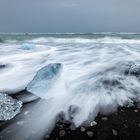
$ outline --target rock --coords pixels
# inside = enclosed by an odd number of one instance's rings
[[[122,85],[121,84],[121,82],[119,80],[115,79],[106,79],[102,81],[102,84],[106,87],[107,87],[110,86],[108,87],[112,86],[113,87]]]
[[[76,131],[76,128],[74,124],[70,125],[70,130],[74,131],[75,129]]]
[[[0,64],[0,70],[4,69],[4,67],[5,69],[7,65],[3,64]]]
[[[20,108],[22,107],[22,102],[12,98],[12,97],[9,96],[5,94],[1,93],[0,94],[0,120],[3,121],[12,119],[12,118],[20,112]]]
[[[134,104],[130,102],[125,106],[129,108],[130,107],[134,106]]]
[[[124,126],[125,128],[129,128],[128,127],[125,123]]]
[[[48,91],[49,91],[56,81],[60,72],[62,65],[59,63],[51,63],[53,64],[48,64],[48,65],[40,69],[35,76],[32,81],[28,84],[26,90],[27,88],[27,91],[32,93],[42,98],[48,99],[48,97],[49,99],[51,95],[48,95]]]
[[[78,113],[79,109],[80,108],[76,105],[70,105],[68,111],[69,119],[72,120],[73,120],[74,116]]]
[[[2,69],[6,67],[6,65],[4,64],[0,64],[0,69]]]
[[[98,124],[96,123],[98,122],[94,121],[90,123],[90,126],[94,126]]]
[[[61,111],[56,118],[56,121],[59,122],[65,122],[66,121],[66,117],[64,112],[62,111]],[[61,124],[56,124],[59,125]]]
[[[138,110],[136,109],[133,111],[136,113],[138,113]]]
[[[112,78],[108,77],[109,78],[105,77],[107,78],[102,78],[101,81],[101,83],[105,90],[109,91],[105,93],[107,93],[107,94],[111,95],[112,92],[111,92],[114,88],[117,89],[124,89],[125,88],[123,84],[121,79],[118,77],[113,78],[112,76]]]
[[[56,124],[57,127],[62,128],[65,126],[62,124]]]
[[[102,117],[101,120],[106,121],[109,119],[106,117]]]
[[[60,137],[64,137],[66,135],[66,131],[64,130],[60,130],[59,135]]]
[[[93,132],[91,131],[87,131],[88,138],[89,136],[90,138],[93,137]]]
[[[80,128],[81,132],[85,132],[86,130],[86,128],[84,127],[82,127]]]
[[[138,77],[136,78],[140,77],[140,65],[134,63],[128,66],[130,67],[125,71],[125,75],[128,75]]]
[[[113,135],[117,136],[117,134],[118,134],[116,130],[112,130]]]

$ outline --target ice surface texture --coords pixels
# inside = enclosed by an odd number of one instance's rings
[[[14,116],[20,112],[20,108],[22,107],[22,102],[12,98],[12,97],[9,96],[5,94],[1,93],[0,94],[0,120],[3,121],[12,119]]]
[[[48,64],[48,65],[39,70],[33,79],[27,86],[27,91],[28,91],[42,98],[45,97],[43,98],[47,98],[46,95],[48,91],[54,84],[56,80],[62,66],[60,63],[51,63],[53,64]]]

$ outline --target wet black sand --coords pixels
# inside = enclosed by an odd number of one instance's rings
[[[50,136],[46,135],[46,139],[49,140],[91,140],[89,139],[98,140],[140,140],[140,109],[138,109],[134,106],[132,107],[120,107],[117,112],[114,113],[108,116],[97,115],[99,116],[94,120],[98,123],[96,124],[94,121],[94,126],[86,127],[83,126],[78,128],[77,129],[73,127],[74,128],[69,127],[72,125],[69,123],[64,123],[58,122],[55,127],[55,128],[51,134]]]
[[[84,126],[84,125],[77,128],[69,122],[63,121],[58,121],[55,126],[55,127],[50,135],[46,134],[46,135],[44,138],[44,140],[91,140],[89,139],[98,140],[140,140],[140,109],[137,108],[135,104],[134,106],[128,107],[120,107],[115,113],[105,116],[104,116],[100,114],[96,117],[95,121],[92,123],[90,127]],[[9,125],[15,121],[12,120],[7,122],[0,122],[0,132],[6,128]],[[37,100],[31,103],[30,102],[26,102],[23,106],[22,111],[26,110],[30,105],[36,104]],[[0,139],[1,140],[2,140],[1,136]]]

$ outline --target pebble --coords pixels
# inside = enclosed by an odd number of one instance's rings
[[[91,131],[87,131],[88,138],[89,137],[93,137],[93,132]]]
[[[117,136],[117,134],[118,134],[116,130],[112,130],[113,135]]]
[[[66,131],[64,130],[60,130],[59,135],[60,137],[64,137],[66,135]]]
[[[86,130],[86,128],[85,127],[81,127],[81,132],[85,132]]]
[[[75,131],[73,130],[77,130],[76,129],[75,125],[71,125],[70,128],[70,130]]]
[[[107,117],[103,117],[101,118],[103,121],[107,121],[109,119]]]
[[[139,111],[136,109],[133,111],[136,113]]]
[[[129,128],[128,127],[125,123],[124,126],[125,128]]]
[[[94,126],[98,124],[96,123],[98,122],[94,121],[90,123],[90,126]]]

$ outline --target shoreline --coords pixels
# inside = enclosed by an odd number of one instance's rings
[[[61,121],[58,118],[57,120],[54,128],[50,135],[48,134],[44,135],[43,140],[86,140],[90,139],[99,140],[140,140],[140,109],[137,103],[136,102],[133,106],[119,107],[116,112],[109,114],[111,115],[106,115],[98,114],[94,121],[91,121],[87,123],[91,126],[84,125],[84,124],[77,128],[71,123],[63,119],[63,115]],[[16,118],[12,118],[14,119],[8,121],[2,122],[0,122],[0,132],[4,130],[12,123],[17,123]],[[29,102],[25,100],[22,111],[22,113],[26,111],[30,106],[34,106],[38,100],[36,100]],[[21,94],[16,94],[12,97],[19,99],[19,97],[26,97],[26,92],[24,91],[19,93]]]
[[[82,126],[81,126],[77,128],[74,127],[72,128],[70,123],[64,123],[58,122],[50,135],[46,135],[46,140],[86,140],[90,139],[99,140],[139,140],[140,138],[140,109],[137,109],[136,106],[131,106],[133,107],[119,107],[117,111],[116,112],[109,115],[105,116],[99,114],[93,122],[93,126],[88,127]]]

